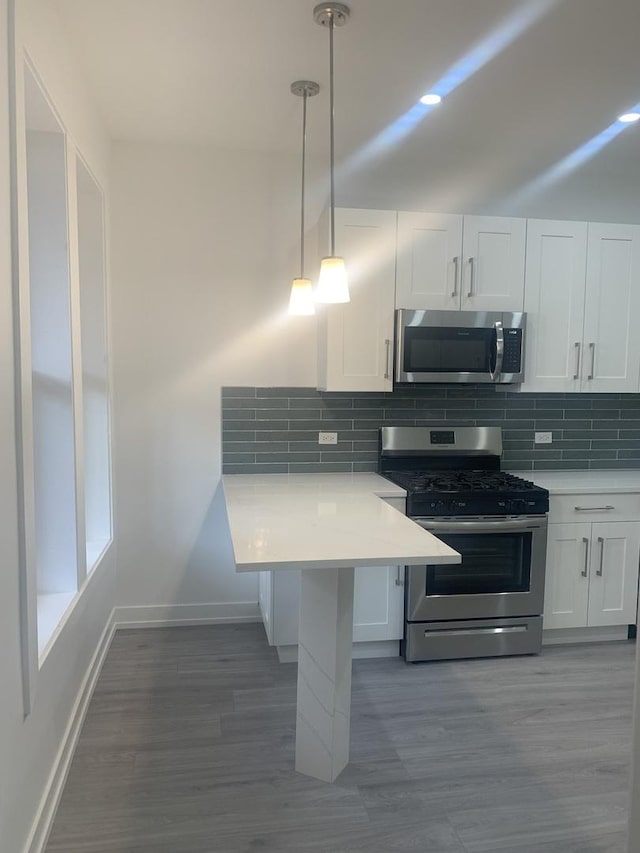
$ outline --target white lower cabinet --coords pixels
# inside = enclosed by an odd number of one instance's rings
[[[391,567],[377,566],[375,567],[359,567],[355,569],[354,588],[354,621],[353,638],[354,642],[362,642],[384,640],[400,640],[403,635],[404,607],[404,567],[395,566]]]
[[[354,619],[353,642],[364,642],[398,640],[402,639],[404,613],[403,566],[356,567],[354,583]],[[300,588],[300,573],[296,571],[260,572],[259,589],[259,604],[269,643],[276,646],[290,646],[298,643],[298,619]]]
[[[601,521],[603,522],[549,523],[544,613],[544,629],[598,627],[632,624],[636,622],[638,576],[640,553],[640,521]]]

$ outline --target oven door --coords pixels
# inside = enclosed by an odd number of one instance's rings
[[[547,530],[547,517],[543,516],[499,519],[413,519],[462,555],[461,564],[414,566],[408,568],[407,603],[407,621],[457,620],[534,615],[541,615],[543,607]]]

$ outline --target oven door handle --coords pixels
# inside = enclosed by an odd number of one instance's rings
[[[547,517],[504,519],[497,519],[493,521],[465,520],[460,519],[452,520],[434,520],[420,517],[411,519],[428,531],[435,534],[442,533],[462,533],[485,532],[495,533],[502,532],[514,532],[532,530],[547,529]]]

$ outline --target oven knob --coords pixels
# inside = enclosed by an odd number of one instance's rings
[[[522,513],[525,508],[525,504],[524,500],[520,499],[515,499],[510,501],[509,502],[509,511],[516,513]]]
[[[436,511],[438,514],[442,514],[446,512],[447,510],[447,503],[444,501],[438,501],[436,504]]]

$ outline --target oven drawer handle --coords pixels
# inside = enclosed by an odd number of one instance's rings
[[[578,512],[583,512],[606,511],[610,511],[615,509],[615,505],[606,505],[604,506],[587,507],[581,506],[575,506],[574,510]]]
[[[481,635],[492,635],[512,633],[525,633],[528,629],[526,625],[515,625],[510,626],[487,628],[478,628],[472,627],[468,628],[446,629],[439,629],[425,630],[424,634],[425,638],[432,636],[458,636]]]

